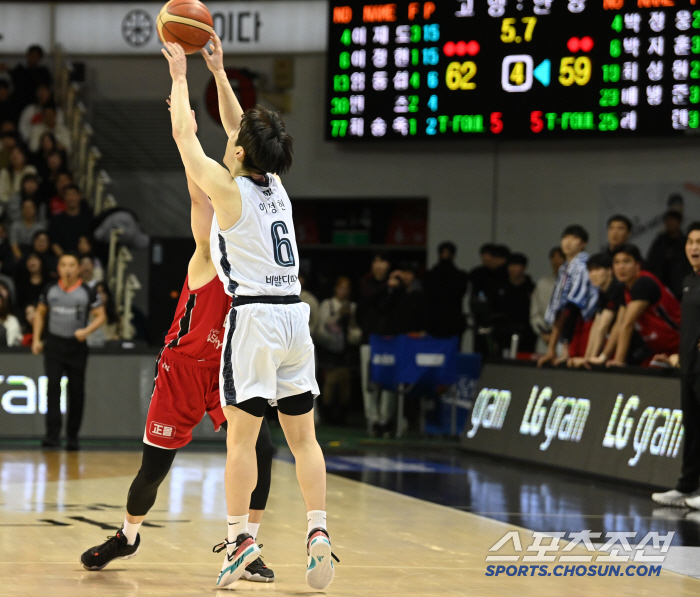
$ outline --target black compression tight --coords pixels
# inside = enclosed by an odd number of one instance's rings
[[[145,516],[155,502],[158,489],[170,470],[177,451],[164,449],[144,444],[142,463],[141,467],[130,488],[127,499],[127,512],[133,516]],[[258,472],[258,479],[256,487],[251,496],[250,509],[255,510],[265,510],[271,483],[271,469],[274,450],[267,421],[263,418],[262,424],[256,446],[256,452]]]

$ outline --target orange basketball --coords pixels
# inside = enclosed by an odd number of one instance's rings
[[[186,54],[191,54],[201,49],[208,43],[213,32],[213,20],[211,14],[205,5],[198,0],[171,0],[162,7],[157,19],[157,28],[159,37],[162,42],[168,42],[177,43],[181,45]]]

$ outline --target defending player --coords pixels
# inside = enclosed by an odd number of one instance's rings
[[[313,348],[309,330],[309,307],[299,300],[298,261],[290,201],[277,175],[288,171],[292,161],[292,142],[279,115],[258,106],[243,114],[225,75],[220,40],[214,35],[213,53],[202,50],[217,83],[222,120],[229,139],[224,160],[225,168],[206,156],[192,128],[186,73],[186,57],[180,45],[168,43],[163,51],[168,61],[173,82],[171,94],[173,133],[187,171],[211,199],[215,214],[211,232],[212,257],[227,293],[232,297],[232,307],[227,319],[220,379],[222,406],[229,425],[226,482],[228,517],[227,554],[216,585],[225,586],[239,578],[248,559],[257,557],[258,549],[250,535],[247,505],[256,479],[254,444],[268,403],[276,404],[283,430],[296,462],[297,475],[308,512],[307,551],[308,555],[307,582],[313,588],[325,589],[335,576],[325,513],[326,474],[323,455],[314,435],[313,400],[319,391],[315,378]]]
[[[219,402],[219,365],[224,333],[224,322],[230,307],[230,297],[223,291],[212,262],[209,239],[213,210],[207,195],[188,177],[188,186],[192,200],[191,225],[196,244],[174,319],[156,364],[155,388],[150,403],[145,433],[142,465],[129,490],[123,527],[103,544],[89,549],[80,556],[83,567],[89,570],[101,570],[114,559],[130,559],[138,553],[140,542],[139,529],[147,513],[154,504],[158,488],[169,471],[177,451],[191,441],[193,429],[207,412],[217,430],[227,424]],[[257,533],[269,493],[273,447],[267,422],[263,419],[252,459],[257,460],[258,474],[256,489],[249,495],[250,517],[254,523],[248,527],[253,539]],[[274,573],[257,557],[247,563],[243,576],[248,580],[260,582],[274,582]]]

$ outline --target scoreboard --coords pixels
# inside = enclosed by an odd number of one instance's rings
[[[326,120],[326,138],[334,141],[492,138],[527,139],[592,137],[621,138],[656,135],[685,136],[700,132],[700,0],[439,0],[424,2],[402,1],[386,4],[330,0]]]

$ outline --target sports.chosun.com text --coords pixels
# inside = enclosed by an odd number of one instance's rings
[[[558,577],[569,576],[631,577],[636,576],[640,577],[659,576],[662,566],[630,565],[625,566],[617,565],[590,565],[556,565],[551,568],[546,565],[521,565],[517,566],[491,565],[486,567],[485,576],[491,576],[496,577],[504,575],[512,577],[518,576],[533,577],[554,576]]]

